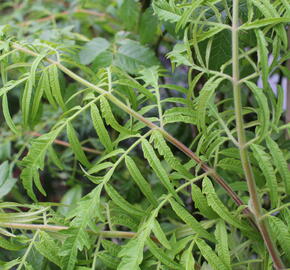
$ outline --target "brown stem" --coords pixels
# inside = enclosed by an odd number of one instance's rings
[[[57,14],[55,14],[42,18],[39,19],[26,21],[17,25],[22,26],[28,26],[34,22],[39,23],[47,21],[54,20],[59,17],[61,17],[67,15],[71,13],[82,13],[93,16],[100,17],[104,17],[107,15],[104,13],[100,13],[95,11],[84,9],[75,9],[75,10],[71,12],[67,11],[62,12]]]
[[[99,155],[100,154],[103,152],[90,148],[86,147],[82,147],[82,149],[86,152],[87,152]],[[61,140],[55,139],[54,142],[56,144],[64,146],[69,148],[70,147],[72,146],[67,142]],[[42,136],[43,135],[37,132],[28,132],[28,134],[33,136],[38,137]]]

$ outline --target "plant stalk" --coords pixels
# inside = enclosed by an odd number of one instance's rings
[[[242,112],[242,106],[241,89],[239,79],[240,74],[239,69],[239,4],[239,0],[233,0],[232,32],[232,82],[234,98],[235,114],[240,156],[245,176],[246,177],[251,204],[251,210],[254,216],[256,223],[264,241],[267,248],[273,260],[274,266],[275,268],[280,270],[285,268],[283,264],[278,251],[270,233],[268,227],[268,223],[266,219],[261,219],[263,214],[261,205],[258,194],[254,176],[249,157],[249,155],[246,144],[247,144],[245,132],[244,128],[244,124]]]
[[[10,228],[12,229],[33,230],[42,230],[47,231],[56,232],[69,229],[69,227],[67,226],[38,224],[33,224],[13,223],[0,223],[0,227]],[[133,238],[137,234],[134,232],[112,231],[105,231],[95,232],[91,230],[88,230],[88,232],[93,233],[95,233],[105,238]]]
[[[205,163],[194,153],[186,146],[181,142],[175,138],[164,129],[156,125],[152,122],[145,118],[137,112],[127,106],[121,101],[112,94],[93,84],[81,77],[64,66],[60,63],[49,58],[43,58],[49,63],[57,65],[58,68],[70,77],[81,84],[89,88],[93,89],[100,94],[105,96],[113,103],[121,109],[138,120],[142,122],[151,129],[159,130],[163,135],[167,141],[171,143],[189,157],[198,163],[204,171],[208,173],[209,176],[224,189],[235,202],[238,206],[245,205],[243,201],[239,197],[226,182],[223,178],[218,175],[216,171]],[[38,53],[32,51],[13,42],[12,46],[13,48],[21,51],[30,55],[37,57]],[[243,211],[245,215],[253,222],[251,212],[247,207]]]

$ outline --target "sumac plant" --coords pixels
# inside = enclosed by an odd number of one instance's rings
[[[290,76],[286,63],[290,57],[287,32],[290,21],[290,0],[81,0],[68,1],[60,0],[7,0],[0,3],[1,132],[0,145],[0,248],[0,269],[68,270],[109,269],[128,270],[175,269],[179,270],[199,269],[206,270],[287,269],[290,265],[290,177],[288,166],[290,145],[288,140],[290,125],[284,120],[285,82]]]

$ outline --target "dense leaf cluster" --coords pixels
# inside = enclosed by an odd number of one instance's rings
[[[0,4],[1,127],[0,150],[0,269],[84,270],[93,269],[143,270],[160,269],[201,270],[282,269],[290,265],[290,175],[288,167],[290,145],[288,140],[290,125],[284,122],[284,93],[281,82],[290,75],[285,65],[290,56],[288,48],[287,26],[290,22],[290,0],[194,0],[119,0],[59,0],[9,0]],[[281,77],[275,91],[269,81],[273,76]]]

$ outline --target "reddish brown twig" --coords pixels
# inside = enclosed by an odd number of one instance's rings
[[[101,154],[103,152],[90,148],[86,147],[82,147],[82,149],[86,152],[97,154]],[[67,142],[60,140],[57,139],[53,141],[55,142],[53,143],[67,147],[71,147],[71,145]],[[40,137],[42,134],[32,131],[34,132],[29,132],[28,134],[36,137]]]
[[[33,23],[39,23],[56,19],[56,18],[64,16],[69,14],[82,13],[92,16],[100,17],[104,17],[107,15],[104,13],[102,13],[90,10],[84,9],[75,9],[74,11],[70,12],[71,11],[66,11],[56,14],[55,14],[45,17],[39,19],[26,21],[19,24],[19,26],[28,26],[32,24]]]

